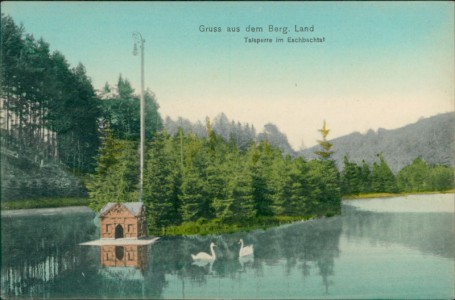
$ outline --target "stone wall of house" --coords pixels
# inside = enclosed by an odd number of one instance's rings
[[[141,222],[142,222],[144,218],[140,216],[141,217],[136,218],[125,208],[119,206],[119,210],[115,207],[111,209],[108,213],[100,218],[100,238],[115,238],[115,232],[117,225],[122,226],[123,230],[123,238],[133,238],[142,237],[146,235],[144,232],[145,226],[141,226]]]

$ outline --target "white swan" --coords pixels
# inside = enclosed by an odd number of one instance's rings
[[[244,244],[243,239],[240,239],[239,244],[241,244],[241,246],[239,252],[239,257],[242,257],[252,255],[254,250],[253,249],[253,245],[245,246],[244,248]]]
[[[193,260],[196,261],[204,261],[208,262],[213,261],[216,259],[216,256],[213,248],[216,246],[213,242],[210,245],[211,255],[207,254],[209,253],[201,252],[197,253],[199,254],[193,255],[193,254],[191,255]]]

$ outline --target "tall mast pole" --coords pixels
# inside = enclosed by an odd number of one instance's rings
[[[145,112],[144,91],[144,45],[145,41],[142,36],[139,32],[134,32],[133,37],[137,40],[135,41],[140,43],[141,53],[141,86],[140,109],[140,169],[139,192],[139,202],[143,202],[143,192],[144,158],[144,152],[145,130],[145,120],[144,116]],[[135,48],[136,50],[136,43]]]

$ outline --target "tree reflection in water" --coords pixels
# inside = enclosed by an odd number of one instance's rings
[[[256,277],[264,276],[263,270],[265,266],[272,266],[284,263],[285,269],[283,276],[287,276],[296,268],[300,270],[303,278],[310,275],[312,265],[316,267],[327,292],[331,283],[329,277],[334,273],[334,260],[339,254],[339,239],[342,229],[340,216],[327,219],[286,225],[264,231],[260,230],[254,232],[215,236],[199,236],[161,239],[157,244],[153,246],[154,253],[151,257],[151,265],[155,272],[158,270],[163,273],[176,275],[183,280],[187,279],[196,283],[205,284],[210,271],[219,278],[237,278],[249,268],[253,270]],[[202,267],[192,264],[191,254],[207,247],[212,241],[217,244],[216,253],[217,258],[210,270],[208,266]],[[238,256],[239,245],[237,241],[241,238],[254,246],[255,251],[254,257],[242,262]]]
[[[37,298],[152,298],[193,296],[199,292],[209,292],[216,288],[213,282],[224,283],[226,289],[235,284],[244,287],[244,293],[253,285],[256,297],[275,297],[261,290],[272,280],[278,284],[289,282],[297,284],[289,294],[291,298],[300,295],[313,295],[320,297],[334,289],[340,290],[340,285],[332,285],[335,280],[342,282],[340,276],[349,276],[349,273],[334,274],[335,259],[340,256],[340,236],[349,241],[365,240],[375,244],[397,244],[450,260],[455,252],[454,224],[455,220],[453,213],[388,213],[364,211],[345,205],[341,216],[291,224],[265,230],[222,235],[163,238],[143,251],[139,249],[124,248],[122,256],[119,249],[116,258],[115,247],[104,251],[98,247],[78,246],[82,242],[97,239],[99,234],[93,222],[94,213],[76,213],[48,216],[2,216],[2,240],[1,297],[6,298],[24,297]],[[212,265],[198,266],[193,264],[191,254],[207,248],[211,241],[215,243],[216,259]],[[239,238],[254,246],[254,258],[246,261],[239,260]],[[142,257],[143,264],[123,271],[108,269],[113,266],[128,267],[127,262],[120,264],[121,260],[133,259]],[[348,269],[354,254],[346,252],[347,257],[340,258]],[[102,258],[107,254],[108,261],[103,263]],[[426,264],[434,264],[431,257]],[[110,260],[109,252],[117,261]],[[221,293],[215,295],[232,296]],[[238,294],[241,299],[245,294]],[[287,292],[282,289],[277,292]]]
[[[103,262],[103,257],[109,257],[108,252],[125,260],[136,250],[138,258],[142,250],[126,249],[115,251],[115,247],[108,250],[97,247],[79,246],[81,242],[97,239],[99,234],[93,222],[94,214],[89,213],[54,216],[29,216],[9,218],[2,218],[2,235],[3,239],[2,248],[2,296],[9,298],[25,296],[35,298],[57,297],[62,298],[160,298],[168,283],[167,275],[173,275],[182,281],[182,294],[185,289],[185,280],[202,286],[207,285],[208,277],[228,278],[238,281],[243,274],[252,271],[255,277],[266,276],[263,268],[282,264],[286,266],[282,276],[288,276],[294,270],[301,270],[302,280],[312,272],[320,275],[327,290],[330,284],[329,278],[333,273],[334,258],[338,256],[339,251],[338,247],[342,221],[338,217],[283,226],[266,230],[215,236],[200,236],[169,238],[163,238],[146,249],[146,262],[141,266],[123,271],[108,266],[108,262]],[[200,266],[194,265],[190,254],[206,248],[213,241],[217,246],[215,250],[217,257],[213,265]],[[239,246],[238,242],[241,237],[247,244],[253,244],[255,249],[254,258],[239,261]]]
[[[377,243],[398,244],[427,253],[447,258],[453,258],[455,251],[455,238],[454,234],[455,222],[455,216],[452,212],[440,213],[410,212],[401,212],[397,213],[385,212],[376,212],[360,210],[352,206],[346,205],[343,208],[343,220],[344,234],[349,238],[363,238],[368,240],[372,243]]]
[[[97,236],[96,228],[92,221],[94,214],[88,213],[74,213],[62,215],[42,216],[37,215],[8,217],[2,215],[2,265],[1,274],[2,296],[11,297],[26,295],[33,297],[47,297],[55,293],[55,289],[60,287],[54,284],[69,274],[77,281],[84,280],[84,275],[96,270],[96,266],[91,263],[92,259],[96,253],[91,249],[87,248],[75,247],[75,244]]]

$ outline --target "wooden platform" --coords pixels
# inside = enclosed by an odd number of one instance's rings
[[[92,241],[81,243],[78,245],[91,246],[100,246],[113,245],[117,246],[122,245],[149,245],[154,243],[160,238],[158,237],[147,237],[149,238],[134,239],[130,238],[108,239],[100,239]]]

